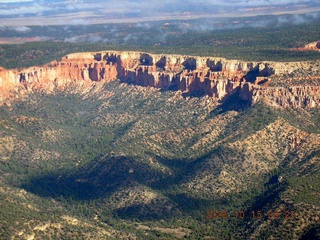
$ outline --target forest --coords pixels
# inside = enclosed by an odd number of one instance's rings
[[[320,53],[316,51],[303,51],[291,50],[319,40],[320,34],[319,17],[309,19],[308,15],[304,16],[306,20],[302,23],[290,24],[295,21],[286,16],[268,16],[244,18],[224,19],[217,23],[215,19],[209,20],[202,19],[185,21],[163,21],[132,24],[105,24],[89,26],[85,25],[73,26],[54,26],[46,27],[37,26],[29,27],[29,31],[19,32],[9,28],[0,28],[1,37],[6,37],[12,40],[42,36],[43,41],[20,44],[0,44],[0,66],[7,68],[20,68],[45,64],[74,52],[91,52],[104,50],[139,51],[152,53],[175,54],[224,57],[230,59],[239,59],[247,61],[302,61],[319,59]],[[279,24],[279,18],[286,18],[286,23]],[[239,22],[236,26],[233,22]]]
[[[252,105],[236,96],[222,101],[206,96],[199,97],[185,96],[179,91],[162,90],[127,84],[116,80],[111,82],[95,82],[95,87],[83,93],[71,85],[65,90],[55,90],[50,93],[31,91],[22,99],[15,99],[0,107],[0,239],[239,239],[320,239],[320,164],[320,113],[319,109],[297,108],[293,109],[276,107],[262,101]],[[316,51],[295,51],[289,49],[303,46],[308,43],[320,40],[319,18],[311,18],[306,22],[290,24],[290,16],[284,16],[289,21],[280,25],[278,17],[264,16],[259,18],[242,18],[239,26],[234,27],[237,18],[222,22],[203,20],[152,22],[140,24],[118,24],[87,26],[31,26],[27,32],[20,32],[7,28],[0,28],[2,36],[10,38],[25,38],[43,35],[47,41],[0,45],[0,66],[7,68],[21,68],[46,64],[74,52],[113,50],[206,56],[214,56],[253,61],[288,61],[319,60],[320,53]],[[312,70],[319,67],[314,63]],[[295,74],[299,77],[303,72]]]

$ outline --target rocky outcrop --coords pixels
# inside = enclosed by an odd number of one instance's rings
[[[252,96],[251,100],[253,104],[261,100],[265,100],[269,103],[275,106],[288,107],[292,107],[296,108],[300,107],[307,108],[314,108],[320,106],[320,87],[310,86],[296,86],[294,87],[285,88],[277,87],[269,88],[257,87],[253,87],[252,92]]]
[[[318,42],[314,42],[306,45],[305,48],[311,50],[315,50],[320,51],[320,41],[316,41]]]
[[[289,73],[302,67],[300,63],[258,62],[244,62],[219,58],[173,55],[161,55],[133,52],[104,51],[96,53],[77,53],[68,55],[60,61],[55,61],[43,67],[36,67],[20,70],[10,70],[0,69],[0,102],[24,91],[28,92],[39,91],[51,92],[57,89],[64,89],[71,85],[80,86],[86,88],[97,82],[106,82],[118,79],[125,83],[158,88],[165,90],[178,90],[187,95],[196,96],[208,95],[223,101],[235,93],[239,93],[240,98],[254,103],[262,99],[266,99],[271,102],[284,107],[315,107],[319,106],[319,89],[311,89],[307,87],[300,87],[284,89],[278,88],[269,88],[268,83],[273,76]]]
[[[12,97],[12,94],[15,89],[15,87],[19,82],[19,78],[16,71],[12,71],[1,68],[0,69],[0,103],[9,98]]]
[[[311,50],[316,51],[320,51],[320,41],[316,41],[318,42],[313,42],[308,44],[303,47],[299,48],[292,48],[292,50],[299,51],[309,51]]]

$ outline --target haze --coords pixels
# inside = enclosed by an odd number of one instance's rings
[[[173,20],[221,17],[250,16],[272,14],[296,14],[320,11],[320,5],[319,1],[295,0],[271,0],[267,1],[257,0],[252,1],[242,0],[222,0],[214,1],[204,0],[200,1],[190,0],[181,0],[175,1],[171,0],[155,1],[140,0],[130,1],[118,1],[114,0],[108,1],[101,1],[73,0],[63,1],[41,0],[34,1],[24,0],[0,0],[0,12],[1,26],[20,26],[43,25],[57,25],[66,24],[70,22],[79,22],[88,24],[107,23],[130,22],[138,22],[160,20]]]

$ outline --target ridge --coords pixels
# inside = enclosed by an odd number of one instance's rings
[[[9,100],[34,91],[39,91],[48,93],[64,89],[71,85],[76,85],[81,93],[97,82],[108,82],[118,79],[123,83],[156,88],[163,90],[180,91],[187,96],[203,96],[207,95],[223,102],[236,93],[240,100],[244,100],[252,104],[262,100],[274,106],[287,107],[303,107],[312,108],[320,106],[320,87],[313,83],[306,85],[271,86],[275,82],[290,80],[296,72],[314,65],[313,70],[314,75],[319,69],[319,62],[272,62],[268,61],[256,62],[247,62],[223,58],[190,56],[186,55],[154,54],[142,52],[126,51],[111,51],[73,53],[65,56],[59,61],[53,61],[41,67],[36,66],[25,69],[6,70],[0,67],[0,103],[4,103]],[[317,79],[318,75],[312,78]]]

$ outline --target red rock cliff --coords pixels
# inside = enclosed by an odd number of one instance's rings
[[[293,86],[295,87],[284,88],[278,87],[268,88],[258,87],[254,87],[252,93],[252,98],[251,100],[253,104],[261,100],[265,100],[272,105],[277,106],[286,107],[290,107],[299,108],[297,107],[311,108],[320,107],[320,87],[308,86]]]
[[[262,99],[266,99],[270,102],[285,107],[319,107],[319,89],[315,87],[298,87],[285,89],[277,88],[268,88],[268,79],[274,75],[291,72],[302,66],[298,63],[252,62],[244,62],[219,58],[172,55],[161,55],[133,52],[104,51],[97,53],[77,53],[68,55],[60,61],[55,61],[46,66],[24,69],[20,71],[0,69],[0,102],[26,91],[42,91],[51,92],[57,89],[63,89],[71,85],[87,88],[94,82],[106,82],[118,79],[125,83],[171,90],[179,90],[186,94],[195,95],[208,95],[221,100],[235,93],[239,93],[240,98],[254,103]]]

